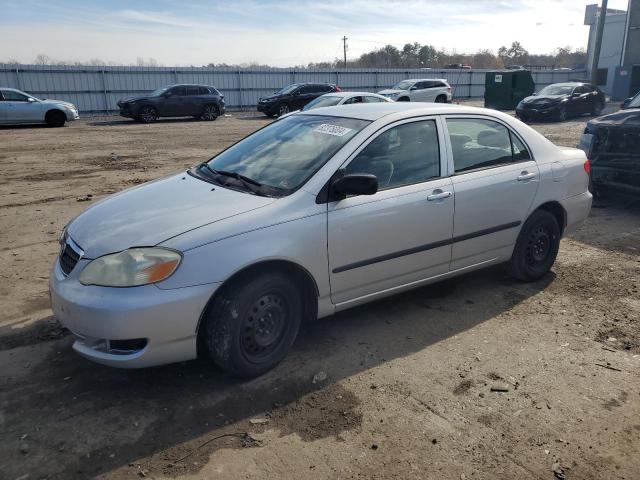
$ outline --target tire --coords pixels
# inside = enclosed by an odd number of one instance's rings
[[[158,119],[158,115],[157,111],[154,107],[150,106],[143,107],[138,116],[139,121],[146,123],[153,123]]]
[[[199,116],[201,120],[208,121],[212,121],[216,120],[219,115],[218,107],[214,104],[208,104],[204,106],[202,113]]]
[[[50,127],[63,127],[66,122],[66,115],[62,112],[58,110],[52,110],[46,113],[45,120],[46,124]]]
[[[562,106],[560,106],[557,111],[556,118],[558,122],[562,122],[567,120],[567,114],[566,107]]]
[[[284,115],[290,112],[290,108],[288,104],[284,103],[278,107],[278,111],[277,116],[279,117]]]
[[[294,282],[286,275],[279,273],[270,273],[248,278],[244,281],[239,280],[231,284],[215,297],[204,316],[203,343],[209,356],[215,364],[237,377],[252,378],[261,375],[274,367],[285,357],[297,336],[303,314],[302,295]]]
[[[435,103],[447,103],[447,99],[446,95],[438,95],[435,100]]]
[[[408,102],[410,101],[409,97],[402,97],[398,99],[397,102]]]
[[[511,273],[515,278],[527,282],[535,281],[545,275],[553,265],[557,256],[561,235],[561,231],[555,216],[544,210],[535,210],[527,220],[523,226],[519,235],[510,261]]]

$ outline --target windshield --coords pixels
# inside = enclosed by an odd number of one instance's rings
[[[410,80],[405,80],[395,84],[392,88],[392,89],[403,90],[407,90],[412,86],[413,86],[415,82]]]
[[[560,85],[550,85],[543,88],[537,95],[547,95],[551,96],[560,95],[568,95],[572,93],[574,86]]]
[[[209,167],[218,171],[233,172],[244,176],[265,186],[277,189],[283,194],[290,193],[304,183],[344,145],[370,122],[355,119],[313,115],[295,115],[271,124],[237,143],[208,162]]]
[[[317,98],[304,106],[302,110],[304,111],[316,108],[323,107],[333,106],[337,105],[340,101],[342,97],[328,95],[324,95]]]
[[[630,102],[627,107],[628,108],[640,108],[640,93],[638,93]]]
[[[166,92],[168,89],[169,91],[170,86],[165,86],[154,90],[151,94],[151,96],[159,96]]]
[[[298,88],[299,84],[292,84],[282,88],[282,89],[276,92],[276,94],[281,95],[283,95],[291,93],[297,88]]]

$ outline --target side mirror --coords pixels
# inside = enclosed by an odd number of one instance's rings
[[[33,103],[37,101],[34,98],[30,97],[29,96],[27,100],[29,103]]]
[[[347,174],[335,180],[332,184],[332,190],[340,200],[350,195],[374,195],[378,190],[378,180],[376,176],[372,174],[362,173],[358,173],[354,174]]]
[[[417,86],[414,86],[410,87],[410,89],[411,91],[416,90],[418,90],[418,87]]]

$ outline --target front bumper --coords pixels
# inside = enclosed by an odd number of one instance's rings
[[[50,277],[49,285],[53,312],[60,322],[76,336],[73,347],[76,352],[93,361],[114,367],[131,368],[148,367],[193,359],[197,357],[196,341],[198,324],[202,313],[219,284],[211,284],[182,288],[163,290],[154,285],[126,288],[117,288],[82,285],[79,281],[79,273],[90,261],[81,259],[71,273],[65,277],[56,258]],[[128,350],[122,350],[122,344],[134,346]]]
[[[258,103],[257,106],[257,111],[270,115],[274,113],[274,104],[270,103]]]
[[[80,118],[78,110],[66,109],[65,110],[65,114],[68,122],[73,121],[80,119],[78,118]]]
[[[524,120],[533,119],[543,119],[554,118],[558,114],[559,108],[559,104],[549,106],[541,107],[524,107],[518,106],[516,109],[516,115],[520,118]]]

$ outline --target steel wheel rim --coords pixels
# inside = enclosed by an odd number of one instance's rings
[[[527,246],[527,263],[532,266],[540,265],[547,261],[552,249],[552,236],[544,226],[539,226],[531,232]]]
[[[279,109],[279,114],[280,116],[288,113],[289,112],[289,108],[288,105],[284,104],[286,105],[281,105]]]
[[[286,333],[286,328],[290,315],[290,308],[283,295],[276,292],[264,294],[253,303],[246,313],[241,326],[241,348],[244,355],[250,362],[258,363],[272,354],[281,345]]]

